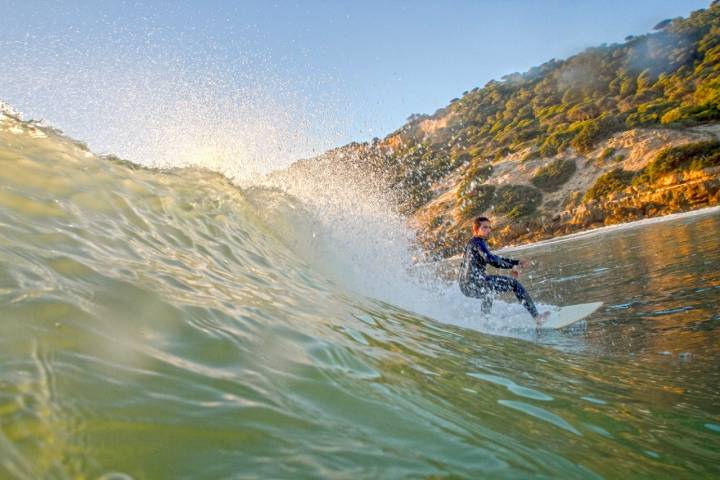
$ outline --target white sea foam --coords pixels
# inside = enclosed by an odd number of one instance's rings
[[[338,284],[353,291],[442,322],[485,332],[518,335],[517,329],[534,329],[534,323],[524,307],[516,303],[496,299],[491,313],[485,316],[480,313],[478,300],[463,296],[455,281],[437,273],[433,268],[417,268],[424,256],[414,241],[414,233],[404,217],[397,213],[387,192],[372,177],[353,174],[319,162],[269,180],[270,184],[285,191],[301,201],[302,210],[291,209],[289,204],[280,202],[269,208],[267,196],[256,197],[256,201],[261,202],[267,220],[280,237],[292,237],[293,247],[310,263]]]

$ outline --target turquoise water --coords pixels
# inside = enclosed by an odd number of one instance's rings
[[[534,261],[523,280],[541,304],[606,303],[592,318],[567,331],[537,333],[519,306],[499,300],[490,319],[475,315],[475,305],[442,281],[416,281],[398,257],[397,239],[381,229],[373,241],[351,241],[363,235],[341,236],[343,217],[318,217],[309,199],[263,188],[239,188],[220,175],[200,170],[153,171],[96,157],[62,137],[7,119],[0,127],[0,478],[136,478],[520,478],[711,477],[720,475],[720,349],[717,337],[720,326],[720,213],[715,211],[615,229],[513,252]]]

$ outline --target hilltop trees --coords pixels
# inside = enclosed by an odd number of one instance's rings
[[[616,132],[635,127],[689,125],[720,119],[720,4],[714,2],[710,8],[694,12],[686,19],[668,19],[657,24],[655,33],[628,37],[625,43],[590,48],[566,60],[552,60],[525,73],[508,74],[500,81],[491,81],[481,88],[474,88],[432,115],[412,115],[404,126],[381,142],[386,148],[392,140],[391,154],[387,164],[393,184],[404,192],[403,211],[410,214],[432,198],[432,184],[460,168],[473,168],[522,151],[529,151],[528,158],[552,156],[570,148],[582,155],[591,152],[597,143]],[[469,179],[462,177],[459,202],[477,192],[467,188]],[[443,127],[428,128],[424,122],[446,120]]]

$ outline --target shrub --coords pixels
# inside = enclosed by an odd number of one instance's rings
[[[610,193],[621,190],[629,186],[634,175],[633,173],[619,168],[605,173],[597,179],[593,186],[588,189],[583,197],[585,201],[596,199],[607,195]]]
[[[697,105],[682,105],[674,108],[666,112],[661,116],[660,120],[662,124],[669,124],[673,123],[684,124],[694,124],[703,122],[720,120],[720,108],[718,105],[720,102],[720,93],[717,93],[720,88],[720,79],[709,83],[698,87],[695,94],[696,97],[701,96],[706,99]],[[704,95],[698,91],[702,91],[713,92]]]
[[[602,152],[599,157],[599,160],[604,161],[608,160],[615,152],[615,148],[610,147],[606,147]]]
[[[507,215],[508,217],[513,218],[528,215],[534,212],[541,203],[543,195],[541,191],[534,187],[525,185],[506,185],[499,188],[496,193],[495,208],[496,212]]]
[[[680,171],[697,170],[709,167],[720,166],[720,141],[709,141],[690,144],[677,147],[672,147],[665,149],[659,153],[655,160],[646,166],[638,177],[632,182],[636,185],[655,182],[664,175]]]
[[[443,225],[445,221],[445,217],[443,215],[439,215],[437,216],[432,218],[430,222],[429,221],[429,225],[431,229],[435,229]]]
[[[559,152],[563,151],[568,145],[573,134],[566,131],[562,131],[560,132],[556,132],[547,137],[541,145],[539,151],[542,156],[547,157],[553,156]]]
[[[526,162],[534,159],[541,158],[539,151],[534,149],[532,149],[526,154],[525,154],[521,160],[521,164]]]
[[[498,149],[495,152],[493,159],[494,162],[497,162],[501,160],[506,156],[511,153],[511,150],[507,147],[502,147]]]
[[[552,192],[557,190],[570,179],[576,170],[576,164],[574,160],[559,159],[540,169],[530,181],[536,187],[546,192]]]
[[[603,139],[608,137],[613,133],[621,128],[621,124],[617,118],[609,114],[603,114],[600,118],[587,121],[571,141],[569,144],[579,152],[584,153],[590,152],[594,147],[595,143]]]
[[[666,113],[672,112],[675,107],[674,102],[670,102],[663,98],[655,99],[637,105],[635,113],[631,113],[626,119],[625,122],[628,127],[634,127],[657,123],[662,121]]]
[[[540,130],[536,128],[528,127],[523,128],[516,128],[510,136],[511,144],[519,145],[526,141],[531,140],[537,137],[540,132]]]
[[[568,119],[574,121],[582,121],[589,120],[601,114],[597,106],[591,103],[585,103],[583,104],[578,104],[569,109],[566,114]]]
[[[676,122],[682,119],[684,115],[684,111],[681,107],[677,107],[670,110],[663,114],[659,121],[663,124],[668,124]]]
[[[571,191],[565,198],[562,202],[562,208],[564,209],[573,208],[579,205],[582,198],[581,192],[577,191]]]
[[[720,120],[720,109],[717,104],[715,104],[708,102],[708,103],[689,109],[687,114],[690,120],[697,122],[703,122]]]
[[[469,195],[472,195],[485,181],[492,176],[493,170],[493,166],[490,164],[476,164],[467,170],[460,183],[457,192],[458,198],[464,198]]]
[[[470,218],[481,214],[491,207],[496,195],[496,187],[492,185],[481,185],[471,193],[458,198],[457,204],[461,215],[464,218]]]
[[[456,152],[450,156],[450,164],[455,168],[460,166],[467,162],[471,162],[472,158],[470,154],[466,152]]]

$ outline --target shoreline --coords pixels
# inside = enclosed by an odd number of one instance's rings
[[[574,239],[588,237],[616,230],[620,230],[639,227],[645,225],[664,222],[684,218],[690,218],[695,216],[710,215],[716,213],[720,213],[720,206],[716,205],[682,212],[670,213],[666,215],[644,218],[623,223],[602,226],[586,230],[576,232],[531,243],[516,245],[509,245],[497,251],[515,251],[569,241]]]
[[[562,243],[582,238],[586,238],[611,232],[624,230],[670,221],[707,215],[720,214],[720,206],[711,206],[689,211],[673,213],[655,217],[645,218],[624,223],[603,226],[559,236],[530,243],[515,245],[508,245],[493,251],[500,253],[515,252],[535,248]],[[458,262],[462,259],[462,253],[451,257],[440,259],[436,261],[424,262],[413,265],[418,268],[445,267],[454,268],[454,264]]]

